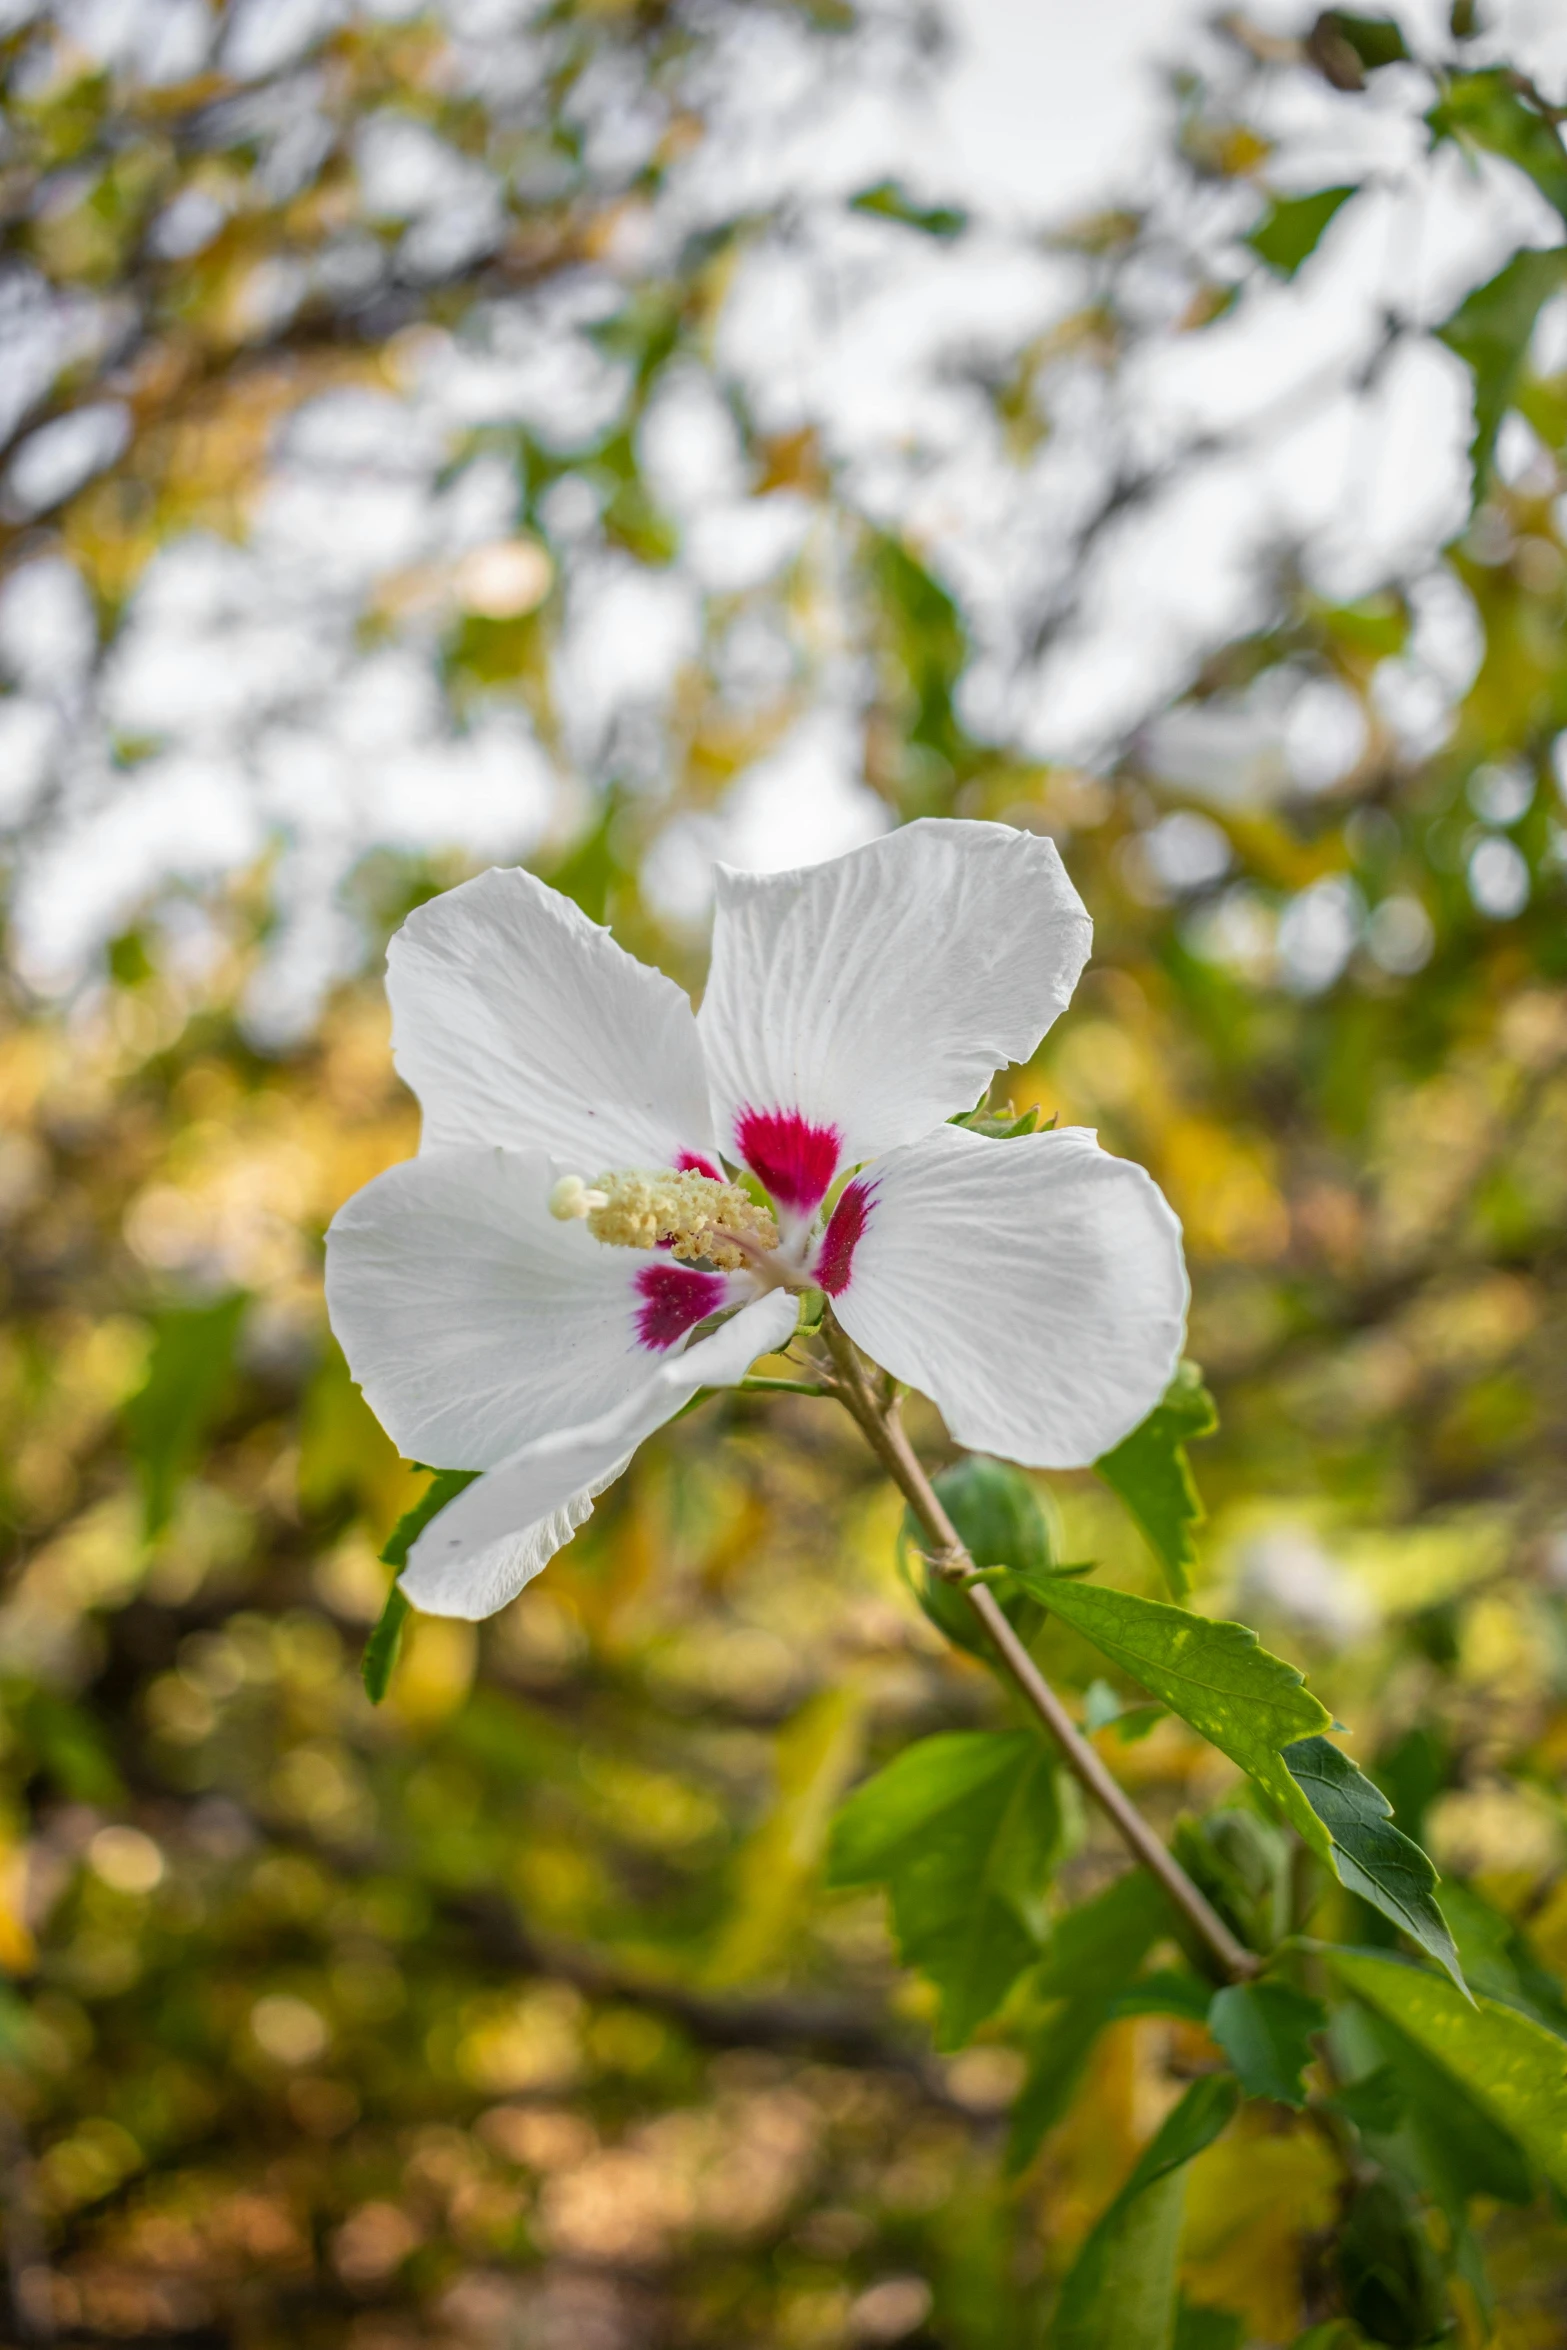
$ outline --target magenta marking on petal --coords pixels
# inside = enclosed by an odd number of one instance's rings
[[[838,1297],[849,1284],[855,1251],[865,1231],[875,1194],[875,1184],[858,1178],[847,1185],[837,1203],[822,1239],[816,1260],[815,1277],[822,1290],[830,1297]]]
[[[841,1153],[841,1136],[836,1127],[813,1125],[796,1111],[761,1111],[748,1107],[736,1114],[735,1141],[738,1156],[780,1206],[807,1214],[816,1208],[834,1180]]]
[[[675,1159],[676,1172],[694,1172],[716,1181],[723,1180],[719,1167],[707,1156],[691,1151],[683,1151]]]
[[[723,1276],[672,1263],[658,1263],[638,1269],[633,1285],[643,1302],[637,1312],[637,1333],[640,1343],[650,1351],[665,1352],[698,1323],[726,1304],[728,1286]]]

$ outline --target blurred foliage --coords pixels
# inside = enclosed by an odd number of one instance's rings
[[[1567,1957],[1567,989],[1563,485],[1567,378],[1538,362],[1537,318],[1561,271],[1551,252],[1514,256],[1443,330],[1477,378],[1477,506],[1441,572],[1477,643],[1450,725],[1419,746],[1388,715],[1419,678],[1420,609],[1400,588],[1333,605],[1284,572],[1254,634],[1208,661],[1182,712],[1232,729],[1250,762],[1241,790],[1176,782],[1142,741],[1103,773],[1019,762],[962,721],[963,614],[918,550],[846,498],[816,437],[739,429],[753,493],[809,499],[825,531],[771,588],[791,655],[760,699],[728,690],[717,657],[748,601],[715,599],[665,749],[678,805],[704,808],[809,699],[831,622],[869,668],[865,772],[893,813],[991,816],[1052,834],[1097,919],[1095,962],[1012,1101],[1087,1124],[1152,1168],[1186,1224],[1201,1388],[1179,1390],[1118,1475],[1036,1481],[1037,1522],[971,1464],[943,1488],[998,1529],[984,1563],[1031,1577],[1027,1636],[1117,1772],[1269,1974],[1218,1996],[1152,1887],[1016,1729],[997,1684],[910,1601],[901,1510],[825,1402],[716,1398],[654,1443],[539,1584],[487,1626],[410,1619],[380,1708],[358,1677],[398,1524],[423,1490],[363,1407],[323,1326],[319,1236],[342,1198],[416,1142],[373,974],[343,985],[297,1048],[261,1053],[241,1013],[272,919],[265,874],[212,900],[210,952],[182,962],[150,910],[66,1011],[8,985],[0,1027],[0,1210],[5,1237],[0,1965],[0,2198],[16,2338],[620,2350],[900,2343],[966,2350],[1263,2344],[1459,2343],[1545,2350],[1567,2326],[1560,2121]],[[8,234],[30,281],[113,312],[34,404],[27,429],[113,394],[132,418],[125,452],[57,507],[10,518],[14,559],[63,546],[91,584],[105,640],[154,549],[193,523],[239,534],[279,419],[327,384],[400,381],[422,337],[500,287],[539,284],[634,236],[667,158],[703,138],[703,73],[725,10],[564,4],[538,20],[540,70],[490,104],[456,84],[434,19],[352,16],[311,52],[313,145],[288,160],[293,70],[168,81],[95,60],[60,14],[6,32]],[[599,334],[629,368],[629,406],[586,454],[501,435],[539,596],[508,612],[439,605],[449,695],[518,694],[553,739],[551,487],[586,482],[602,542],[657,568],[673,529],[642,477],[635,417],[669,369],[707,364],[732,252],[758,225],[740,214],[637,273]],[[1403,54],[1382,20],[1330,10],[1299,44],[1237,30],[1239,85],[1183,87],[1177,137],[1188,182],[1251,189],[1225,268],[1190,289],[1196,335],[1265,274],[1305,268],[1343,193],[1272,190],[1265,100],[1296,75],[1360,98]],[[1298,1839],[1214,1743],[1217,1718],[1123,1628],[1180,1618],[1158,1593],[1190,1576],[1202,1618],[1255,1620],[1349,1727],[1357,1756],[1289,1780],[1276,1751],[1324,1718],[1289,1667],[1231,1634],[1208,1634],[1300,1711],[1257,1748]],[[352,161],[356,125],[389,108],[486,169],[500,209],[468,252],[365,215]],[[1117,214],[1076,238],[1096,277],[1082,317],[993,389],[1018,448],[1039,440],[1063,370],[1116,376],[1159,221]],[[641,892],[650,797],[617,787],[540,864],[630,946],[696,983],[701,949]],[[1558,204],[1567,173],[1552,111],[1518,76],[1444,66],[1432,133],[1512,161]],[[1332,1869],[1352,1835],[1368,1878],[1418,1836],[1434,1854],[1472,2005]],[[1248,696],[1272,678],[1354,714],[1359,750],[1317,789],[1247,745]],[[997,1781],[1050,1783],[1002,1836],[919,1806],[932,1745]],[[356,876],[357,909],[378,938],[456,868],[379,854]],[[963,217],[881,182],[852,200],[876,228],[956,241]],[[606,85],[653,117],[628,166],[583,133]],[[853,22],[824,5],[797,16],[830,58]],[[375,632],[432,587],[394,580]]]

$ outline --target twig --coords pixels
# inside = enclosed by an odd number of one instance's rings
[[[828,1313],[822,1332],[839,1372],[839,1393],[930,1540],[935,1568],[959,1585],[990,1637],[1022,1697],[1056,1741],[1068,1768],[1111,1820],[1136,1860],[1148,1869],[1209,1950],[1229,1981],[1245,1981],[1260,1972],[1260,1961],[1240,1943],[1181,1865],[1161,1842],[1076,1725],[1026,1649],[987,1584],[976,1580],[974,1563],[928,1479],[897,1416],[896,1402],[877,1403],[851,1342]]]

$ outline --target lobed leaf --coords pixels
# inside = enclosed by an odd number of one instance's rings
[[[1039,1953],[1034,1916],[1061,1832],[1053,1768],[1048,1751],[1029,1732],[953,1732],[919,1740],[858,1790],[836,1815],[829,1843],[827,1881],[831,1886],[885,1885],[901,1958],[928,1975],[941,1993],[937,2043],[946,2049],[962,2045]]]
[[[1484,1996],[1471,1999],[1442,1977],[1394,1955],[1362,1949],[1335,1949],[1330,1953],[1333,1969],[1347,1989],[1362,1999],[1446,2070],[1524,2149],[1557,2188],[1567,2192],[1567,2044],[1529,2016]]]
[[[1186,1444],[1214,1432],[1218,1424],[1216,1408],[1196,1365],[1184,1362],[1162,1400],[1135,1430],[1095,1463],[1096,1470],[1132,1512],[1160,1560],[1170,1586],[1178,1597],[1187,1592],[1195,1553],[1191,1532],[1204,1515],[1186,1456]]]

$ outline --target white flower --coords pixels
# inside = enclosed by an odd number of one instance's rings
[[[819,1286],[848,1334],[883,1368],[934,1399],[956,1441],[1037,1467],[1085,1466],[1134,1428],[1161,1396],[1179,1357],[1187,1294],[1177,1221],[1150,1178],[1078,1128],[998,1141],[945,1122],[972,1105],[998,1066],[1027,1059],[1068,1000],[1088,953],[1092,926],[1051,842],[996,824],[922,820],[825,865],[766,877],[720,871],[711,975],[699,1014],[672,981],[633,960],[571,903],[522,870],[490,871],[414,912],[388,954],[396,1062],[425,1112],[420,1155],[376,1178],[342,1208],[327,1238],[327,1295],[332,1322],[369,1404],[406,1457],[484,1472],[418,1538],[402,1582],[421,1609],[477,1619],[507,1603],[570,1537],[640,1443],[702,1388],[733,1384],[796,1328],[798,1292]],[[766,1188],[771,1214],[725,1174],[725,1161]]]

